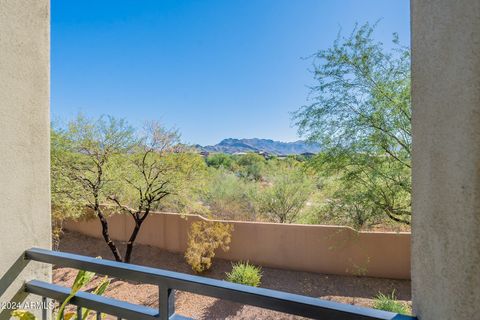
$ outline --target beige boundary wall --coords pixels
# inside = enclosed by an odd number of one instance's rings
[[[410,233],[380,232],[357,232],[349,227],[286,224],[227,221],[235,226],[229,252],[217,251],[217,257],[234,261],[242,260],[265,266],[293,270],[342,275],[363,275],[375,277],[402,279],[410,279]],[[149,216],[144,223],[137,239],[136,243],[157,247],[168,251],[183,253],[186,249],[189,227],[192,222],[205,219],[196,215],[181,215],[173,213],[157,213]],[[109,218],[111,235],[114,240],[126,241],[133,227],[133,219],[127,215],[114,215]],[[66,222],[65,229],[77,232],[101,239],[101,227],[97,218],[84,221]]]

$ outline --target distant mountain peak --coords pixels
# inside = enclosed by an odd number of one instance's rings
[[[319,144],[306,142],[301,140],[290,142],[275,141],[271,139],[250,138],[248,139],[226,138],[219,142],[218,144],[209,146],[203,146],[197,145],[197,147],[200,151],[213,153],[217,152],[231,154],[242,152],[262,152],[274,155],[296,155],[306,153],[318,153],[321,149]]]

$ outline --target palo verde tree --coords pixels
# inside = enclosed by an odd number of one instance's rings
[[[125,153],[119,161],[121,165],[116,166],[118,171],[117,188],[107,198],[116,204],[119,209],[132,217],[134,221],[134,227],[126,246],[126,250],[123,261],[130,262],[134,244],[143,223],[153,209],[157,208],[164,198],[177,192],[179,184],[179,172],[175,163],[174,154],[185,151],[180,142],[180,136],[176,130],[168,130],[164,128],[157,122],[151,122],[145,126],[145,133],[137,145],[133,148],[131,153]]]
[[[399,43],[398,36],[394,34],[392,46],[388,48],[373,39],[375,25],[366,24],[355,28],[348,37],[339,36],[329,49],[318,51],[313,57],[313,75],[316,83],[311,89],[311,103],[299,109],[294,115],[294,122],[299,127],[299,132],[310,140],[321,143],[323,150],[313,161],[313,165],[321,174],[335,178],[338,188],[332,195],[331,204],[339,206],[346,214],[358,215],[358,212],[370,212],[375,218],[379,213],[397,222],[410,224],[411,216],[411,113],[410,90],[410,50]],[[368,223],[368,217],[360,217],[356,224]]]
[[[194,207],[187,199],[192,198],[187,191],[194,189],[205,170],[206,165],[200,156],[190,153],[188,149],[180,144],[180,136],[176,130],[167,130],[154,121],[146,125],[144,132],[140,135],[124,121],[109,117],[102,117],[96,120],[80,116],[75,120],[70,122],[65,130],[55,129],[52,141],[52,173],[55,177],[54,189],[59,191],[59,195],[67,194],[68,198],[52,198],[63,208],[68,209],[71,203],[82,210],[89,207],[101,222],[103,237],[117,261],[130,262],[134,244],[143,223],[152,210],[162,208],[161,204],[166,197],[174,194],[177,206]],[[112,203],[120,211],[132,217],[134,225],[123,256],[116,244],[110,237],[106,208]]]
[[[70,196],[78,206],[90,209],[98,218],[101,224],[103,237],[117,261],[122,261],[121,253],[110,237],[107,217],[103,206],[106,202],[107,197],[112,191],[115,186],[115,167],[118,163],[117,159],[123,154],[129,153],[136,143],[133,129],[124,121],[107,116],[103,116],[95,120],[80,115],[68,124],[67,128],[56,132],[57,138],[63,142],[55,147],[60,149],[56,160],[61,168],[58,172],[62,178],[71,184],[64,184],[64,189],[73,188],[76,192]]]

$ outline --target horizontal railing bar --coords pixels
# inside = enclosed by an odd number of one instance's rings
[[[177,314],[172,314],[174,315],[170,316],[169,320],[193,320],[192,318],[188,318]]]
[[[37,248],[33,248],[25,251],[25,258],[41,262],[95,272],[127,280],[163,286],[169,288],[232,301],[273,310],[315,319],[330,320],[359,320],[378,319],[385,320],[416,319],[413,317],[405,316],[394,313],[334,302],[288,293],[273,290],[242,285],[229,282],[164,270],[101,259]]]
[[[87,292],[78,292],[70,302],[70,304],[75,305],[126,319],[133,319],[158,320],[158,310],[130,303],[89,293]],[[59,301],[62,301],[70,295],[71,289],[52,284],[36,280],[32,280],[25,284],[25,291],[29,293],[45,297]]]

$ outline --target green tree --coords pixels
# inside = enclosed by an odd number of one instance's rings
[[[232,171],[234,170],[235,162],[235,161],[232,155],[221,153],[210,154],[206,159],[206,162],[209,167],[212,167],[218,169],[223,168]]]
[[[63,143],[57,146],[62,149],[59,151],[58,164],[61,168],[61,176],[72,185],[64,185],[63,191],[71,187],[76,191],[73,198],[79,206],[91,209],[98,218],[101,224],[103,237],[117,261],[122,261],[121,255],[116,245],[110,237],[108,221],[103,205],[106,201],[107,196],[112,193],[115,186],[115,167],[118,157],[131,151],[136,142],[133,129],[123,120],[118,120],[112,117],[103,116],[95,120],[80,116],[69,123],[67,129],[57,133],[61,136]]]
[[[257,181],[261,180],[263,172],[265,167],[266,161],[264,157],[258,154],[254,153],[249,153],[237,156],[238,171],[237,172],[242,178],[249,179]]]
[[[205,169],[205,164],[202,158],[192,152],[180,143],[180,134],[175,130],[167,130],[156,122],[148,123],[141,135],[123,121],[106,116],[96,120],[80,117],[70,122],[66,130],[55,130],[52,135],[52,190],[55,212],[61,212],[65,218],[64,212],[71,212],[73,207],[83,214],[86,207],[92,210],[101,222],[103,236],[117,261],[130,262],[135,241],[143,223],[152,211],[161,208],[167,197],[174,197],[178,203],[186,204],[192,198],[190,193],[202,178],[201,174]],[[106,209],[109,202],[114,204],[116,208],[132,217],[134,225],[123,256],[116,245],[110,237]]]
[[[130,262],[134,244],[143,223],[153,209],[157,207],[164,198],[176,192],[178,187],[176,167],[168,156],[173,153],[184,151],[180,141],[180,136],[176,130],[168,130],[164,128],[157,122],[152,122],[146,125],[144,134],[140,141],[132,148],[131,152],[123,153],[116,166],[118,176],[115,180],[117,181],[117,187],[107,199],[114,202],[120,210],[131,216],[134,221],[134,227],[128,240],[123,261]]]
[[[309,177],[302,170],[296,169],[280,169],[274,176],[269,178],[270,185],[265,187],[258,192],[256,199],[259,212],[267,217],[268,220],[281,223],[290,223],[294,222],[305,207],[314,190],[314,185]]]
[[[311,104],[301,107],[293,116],[300,133],[312,141],[320,142],[324,151],[312,161],[314,167],[325,176],[335,177],[339,190],[333,193],[333,204],[340,205],[348,215],[359,208],[375,214],[379,211],[394,221],[410,225],[411,211],[411,113],[410,90],[410,50],[399,43],[398,36],[394,34],[392,49],[387,49],[383,44],[373,40],[373,33],[376,25],[366,24],[357,28],[347,37],[338,37],[331,48],[317,52],[313,57],[313,73],[316,84],[311,88]]]

